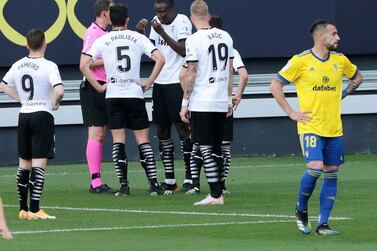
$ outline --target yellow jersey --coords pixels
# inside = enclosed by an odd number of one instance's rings
[[[323,60],[317,57],[310,49],[300,54],[294,56],[288,61],[287,65],[280,70],[278,76],[285,84],[296,83],[296,88],[300,112],[311,111],[308,115],[312,117],[312,121],[306,124],[298,123],[298,134],[311,133],[324,137],[337,137],[343,135],[341,116],[342,84],[342,80],[344,76],[350,79],[354,78],[358,71],[357,67],[351,63],[347,57],[342,54],[335,52],[330,52],[328,58]]]

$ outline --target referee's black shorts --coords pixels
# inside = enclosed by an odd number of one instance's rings
[[[198,143],[201,145],[217,145],[217,146],[221,145],[223,139],[225,119],[226,119],[226,112],[199,112],[191,111],[191,130],[193,142]]]
[[[145,100],[141,98],[110,98],[106,99],[108,118],[108,129],[118,129],[127,128],[133,130],[140,130],[144,129],[149,128],[149,123],[148,116],[145,105]]]
[[[103,126],[107,125],[106,103],[105,98],[105,92],[101,93],[96,90],[86,79],[82,84],[80,91],[80,99],[82,112],[83,120],[84,125],[88,127],[93,126]],[[104,84],[106,82],[99,81],[100,84]]]
[[[39,112],[27,113],[20,113],[18,123],[18,148],[19,158],[27,160],[39,158],[47,158],[51,159],[54,157],[55,145],[54,139],[55,137],[54,123],[54,119],[53,115],[48,112],[44,111],[37,111]]]
[[[173,124],[178,122],[182,122],[179,114],[181,109],[181,104],[183,95],[183,91],[179,83],[169,84],[157,84],[155,83],[153,87],[153,92],[152,96],[153,100],[153,112],[152,110],[153,121],[159,124]]]

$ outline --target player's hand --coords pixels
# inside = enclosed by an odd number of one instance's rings
[[[233,109],[236,110],[238,106],[241,101],[241,97],[237,95],[236,95],[232,97]]]
[[[160,35],[164,32],[164,30],[161,24],[157,19],[158,18],[155,18],[151,20],[151,25],[156,32],[157,33]]]
[[[144,93],[150,89],[152,87],[150,86],[152,85],[145,83],[141,85],[143,92]]]
[[[0,229],[0,232],[2,232],[3,239],[5,240],[9,240],[13,239],[13,237],[11,233],[7,227],[4,227]]]
[[[98,84],[98,86],[96,88],[97,91],[101,93],[105,92],[107,88],[107,84],[103,84],[103,85]]]
[[[190,123],[189,119],[190,119],[188,107],[182,106],[181,109],[180,114],[181,120],[185,123]]]
[[[233,106],[228,106],[228,111],[226,117],[230,117],[233,113]]]
[[[145,28],[148,23],[148,20],[144,18],[145,19],[142,19],[137,23],[136,28],[137,32],[142,33],[140,34],[145,34]]]
[[[54,101],[53,104],[53,110],[55,111],[59,109],[60,108],[60,104]]]
[[[288,115],[292,120],[305,124],[312,121],[312,117],[309,116],[308,114],[309,114],[312,112],[310,111],[299,112],[291,111]]]

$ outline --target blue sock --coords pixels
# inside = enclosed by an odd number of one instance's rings
[[[315,187],[317,179],[319,178],[322,173],[322,170],[318,169],[308,168],[305,172],[301,179],[301,181],[299,189],[297,205],[296,210],[299,211],[306,211],[308,208],[308,201]]]
[[[318,221],[318,226],[327,223],[331,213],[333,206],[334,205],[337,192],[338,171],[331,171],[327,172],[324,172],[324,176],[323,183],[320,195],[320,213]]]

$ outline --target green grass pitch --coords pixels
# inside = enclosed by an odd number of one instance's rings
[[[203,198],[208,192],[208,186],[203,176],[201,196],[187,196],[181,192],[168,197],[153,197],[148,195],[145,175],[138,162],[130,162],[129,175],[131,196],[120,198],[108,195],[94,195],[88,193],[89,176],[85,165],[52,165],[48,167],[42,205],[49,214],[57,216],[57,220],[43,221],[22,221],[17,218],[18,208],[15,180],[16,167],[0,168],[0,193],[3,199],[8,226],[14,234],[14,238],[11,242],[0,239],[0,250],[158,250],[296,250],[377,250],[376,182],[377,172],[377,155],[346,155],[346,164],[341,167],[338,194],[330,225],[341,232],[340,236],[328,237],[312,234],[305,236],[296,229],[293,214],[299,180],[305,168],[301,157],[234,158],[227,186],[232,193],[225,197],[225,206],[193,207],[193,203]],[[117,187],[117,181],[112,163],[106,163],[103,167],[103,180],[113,187]],[[320,180],[310,202],[311,225],[315,227],[318,208],[318,197],[321,180]],[[182,161],[176,161],[177,177],[180,186],[184,173]],[[158,163],[160,181],[163,177],[162,164]]]

